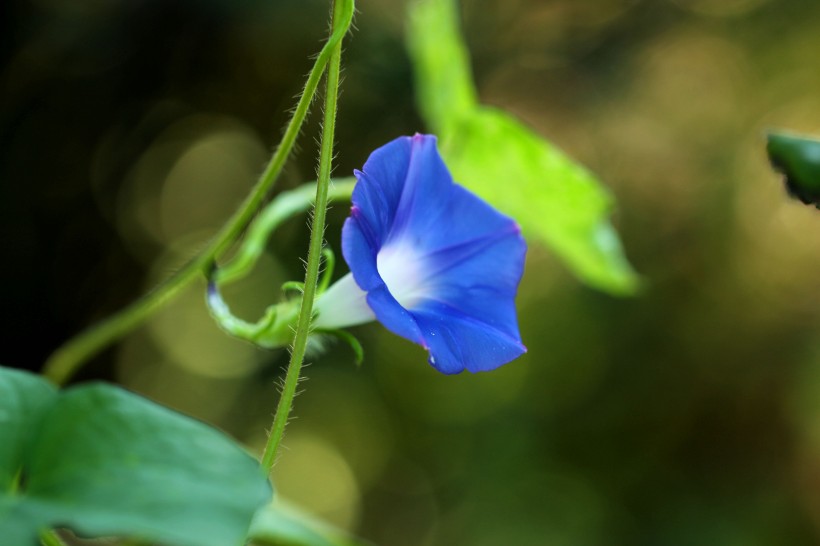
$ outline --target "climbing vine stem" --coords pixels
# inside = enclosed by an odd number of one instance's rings
[[[304,287],[290,361],[272,427],[262,457],[262,466],[269,472],[274,464],[278,448],[281,442],[290,413],[306,351],[311,324],[314,299],[318,279],[324,236],[325,221],[332,160],[339,85],[342,43],[337,41],[331,54],[327,72],[323,127],[321,139],[319,168]],[[333,7],[332,24],[332,35],[341,25],[345,25],[345,15],[352,12],[353,0],[336,0]]]

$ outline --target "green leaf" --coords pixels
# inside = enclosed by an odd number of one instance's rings
[[[0,493],[0,536],[3,540],[2,544],[21,546],[38,545],[37,534],[37,529],[44,528],[48,522],[45,514],[33,507],[33,503],[24,502],[17,498]]]
[[[418,106],[423,118],[431,130],[440,135],[448,131],[447,125],[469,115],[479,105],[471,71],[468,50],[459,31],[457,4],[451,0],[424,0],[409,4],[407,44],[415,73],[416,94]]]
[[[782,132],[773,132],[768,135],[767,151],[771,162],[774,168],[785,175],[785,182],[786,188],[790,195],[806,204],[813,204],[820,209],[820,140],[808,137]]]
[[[346,533],[314,518],[294,506],[279,500],[264,507],[258,511],[252,523],[249,537],[256,544],[267,546],[366,546],[370,544],[350,536]]]
[[[452,135],[441,142],[442,153],[456,180],[517,220],[528,237],[533,237],[548,245],[584,280],[592,285],[616,294],[632,294],[638,287],[637,276],[624,256],[618,235],[607,219],[613,207],[613,199],[588,171],[504,112],[483,106],[459,121]]]
[[[93,384],[64,390],[44,414],[38,428],[30,430],[30,448],[22,460],[23,490],[15,493],[0,493],[0,537],[14,532],[19,544],[33,543],[38,531],[47,526],[65,526],[82,535],[95,536],[116,535],[180,546],[228,546],[241,544],[256,509],[271,499],[270,487],[257,462],[224,434],[204,424],[162,407],[136,395],[110,385]],[[30,407],[41,393],[19,388],[14,376],[20,373],[0,367],[0,386],[20,399],[27,399]],[[0,445],[20,441],[8,436],[5,427],[0,434]]]
[[[411,4],[408,46],[414,67],[419,108],[428,126],[440,136],[441,151],[456,180],[520,222],[525,235],[549,245],[578,277],[591,285],[615,294],[633,294],[639,286],[639,279],[625,257],[617,234],[608,219],[614,205],[611,195],[591,173],[507,113],[478,104],[470,70],[468,53],[459,29],[456,3],[452,0],[423,0]]]
[[[0,367],[0,491],[15,488],[19,470],[30,446],[32,434],[38,429],[43,416],[57,398],[56,388],[50,383],[40,377],[26,372]],[[0,513],[4,510],[0,504]]]

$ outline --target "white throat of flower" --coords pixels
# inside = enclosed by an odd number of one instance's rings
[[[404,309],[411,309],[427,295],[426,279],[423,274],[424,260],[411,244],[401,241],[396,241],[382,248],[377,256],[377,266],[378,272],[391,294]],[[350,272],[334,284],[316,300],[315,306],[318,316],[312,326],[321,329],[338,329],[361,324],[375,320],[375,315],[366,300],[366,293],[356,283]]]
[[[377,268],[381,277],[391,294],[404,309],[412,309],[420,301],[424,299],[425,293],[424,259],[419,254],[413,245],[404,241],[398,241],[389,244],[381,249],[377,256]]]

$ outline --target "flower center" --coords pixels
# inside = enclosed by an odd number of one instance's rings
[[[412,309],[416,304],[427,296],[429,292],[424,274],[425,266],[425,260],[417,251],[412,244],[399,241],[381,248],[377,256],[377,268],[380,275],[391,294],[404,309]]]

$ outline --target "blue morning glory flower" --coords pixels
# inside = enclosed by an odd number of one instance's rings
[[[352,209],[342,231],[342,251],[351,271],[320,296],[316,303],[318,315],[313,325],[319,329],[336,329],[377,319],[389,330],[429,350],[429,364],[446,374],[492,370],[520,356],[526,349],[520,339],[514,299],[523,271],[526,246],[518,225],[460,185],[455,184],[436,148],[436,137],[418,134],[412,137],[401,137],[374,151],[361,171],[355,171],[357,182],[352,197]]]

